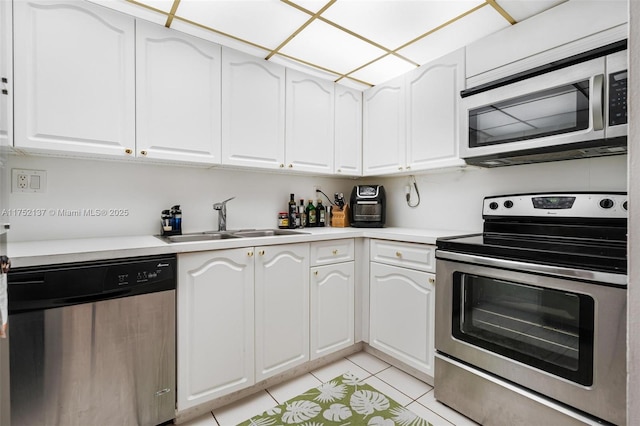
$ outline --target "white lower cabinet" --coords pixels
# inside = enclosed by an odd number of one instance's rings
[[[178,256],[177,325],[177,377],[177,407],[179,411],[192,407],[254,384],[254,265],[253,248],[243,248],[182,254]]]
[[[354,274],[354,261],[315,267],[311,268],[310,287],[310,356],[311,360],[316,359],[354,344],[354,291],[355,287]]]
[[[207,402],[241,389],[309,360],[309,245],[303,243],[180,254],[178,258],[178,325],[178,393],[177,409],[181,411]]]
[[[435,295],[435,274],[421,270],[392,265],[393,263],[402,264],[405,252],[411,245],[399,244],[396,252],[398,260],[389,259],[389,264],[370,262],[370,330],[369,345],[433,377],[434,373]],[[376,240],[372,240],[371,253],[372,259],[379,252]],[[425,256],[424,263],[426,270],[432,264],[431,259]],[[412,244],[417,248],[426,246]],[[385,246],[390,242],[383,242]],[[425,254],[431,253],[428,249]]]
[[[262,380],[309,361],[309,244],[290,244],[290,245],[270,246],[256,248],[255,273],[255,332],[256,354],[255,361],[256,381]]]

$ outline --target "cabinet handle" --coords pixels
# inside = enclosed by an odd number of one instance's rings
[[[144,156],[148,155],[147,154],[147,151],[143,150],[139,152],[141,153],[140,154]]]
[[[246,254],[250,257],[251,257],[255,254],[251,251]]]
[[[435,278],[430,277],[428,280],[430,284],[435,284]]]
[[[333,255],[337,255],[338,254],[338,250],[336,249],[335,248],[332,252]]]
[[[258,252],[260,256],[264,256],[265,255],[265,251],[263,250],[261,250]]]
[[[131,155],[133,151],[130,149],[125,149],[125,153],[130,155],[130,153]]]
[[[396,257],[402,257],[402,253],[398,251],[396,253]]]

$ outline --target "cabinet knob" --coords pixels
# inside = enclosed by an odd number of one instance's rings
[[[402,257],[402,253],[398,251],[397,253],[396,251],[396,257]]]
[[[288,166],[289,168],[293,168],[293,164],[289,164]]]
[[[251,251],[250,251],[246,254],[250,257],[251,257],[255,254]]]
[[[134,152],[130,149],[125,149],[125,153],[130,155],[131,154]]]
[[[431,277],[428,280],[429,283],[431,284],[435,284],[435,280],[436,282],[435,278]]]
[[[260,256],[264,256],[265,255],[265,251],[263,250],[261,250],[258,252]]]
[[[398,170],[401,171],[404,169],[402,167],[398,167]]]
[[[407,167],[404,169],[409,170],[411,169],[411,166],[405,166]]]
[[[341,173],[342,172],[341,169],[337,169],[337,173]]]
[[[139,152],[141,153],[140,154],[144,156],[148,155],[147,154],[147,151],[143,150]]]
[[[284,168],[285,167],[284,164],[281,163],[279,166],[280,168]]]
[[[336,249],[335,248],[332,252],[333,255],[337,255],[338,254],[338,250]]]
[[[314,275],[318,276],[316,275],[318,275],[318,271],[314,271]]]

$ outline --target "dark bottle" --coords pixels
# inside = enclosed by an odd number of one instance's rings
[[[321,199],[318,199],[317,203],[316,212],[317,226],[320,227],[324,227],[326,222],[326,211],[322,203]]]
[[[307,227],[316,227],[317,225],[316,209],[311,199],[310,199],[308,204],[306,208],[307,223]]]
[[[288,227],[292,229],[297,227],[297,224],[299,224],[299,218],[296,203],[294,198],[294,194],[290,194],[290,199],[288,207]]]

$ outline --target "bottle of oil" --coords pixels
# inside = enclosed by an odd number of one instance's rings
[[[303,228],[308,225],[307,224],[307,217],[304,203],[304,199],[300,199],[300,204],[298,208],[298,214],[300,221],[299,228]]]
[[[288,207],[288,217],[289,221],[288,222],[288,227],[292,229],[297,227],[299,223],[299,220],[298,211],[294,197],[294,193],[290,194],[290,199]]]
[[[307,227],[316,227],[317,225],[316,209],[311,199],[309,199],[309,202],[306,208],[307,223]]]
[[[320,227],[324,227],[326,222],[326,211],[322,203],[322,199],[318,199],[317,203],[316,212],[317,226]]]

